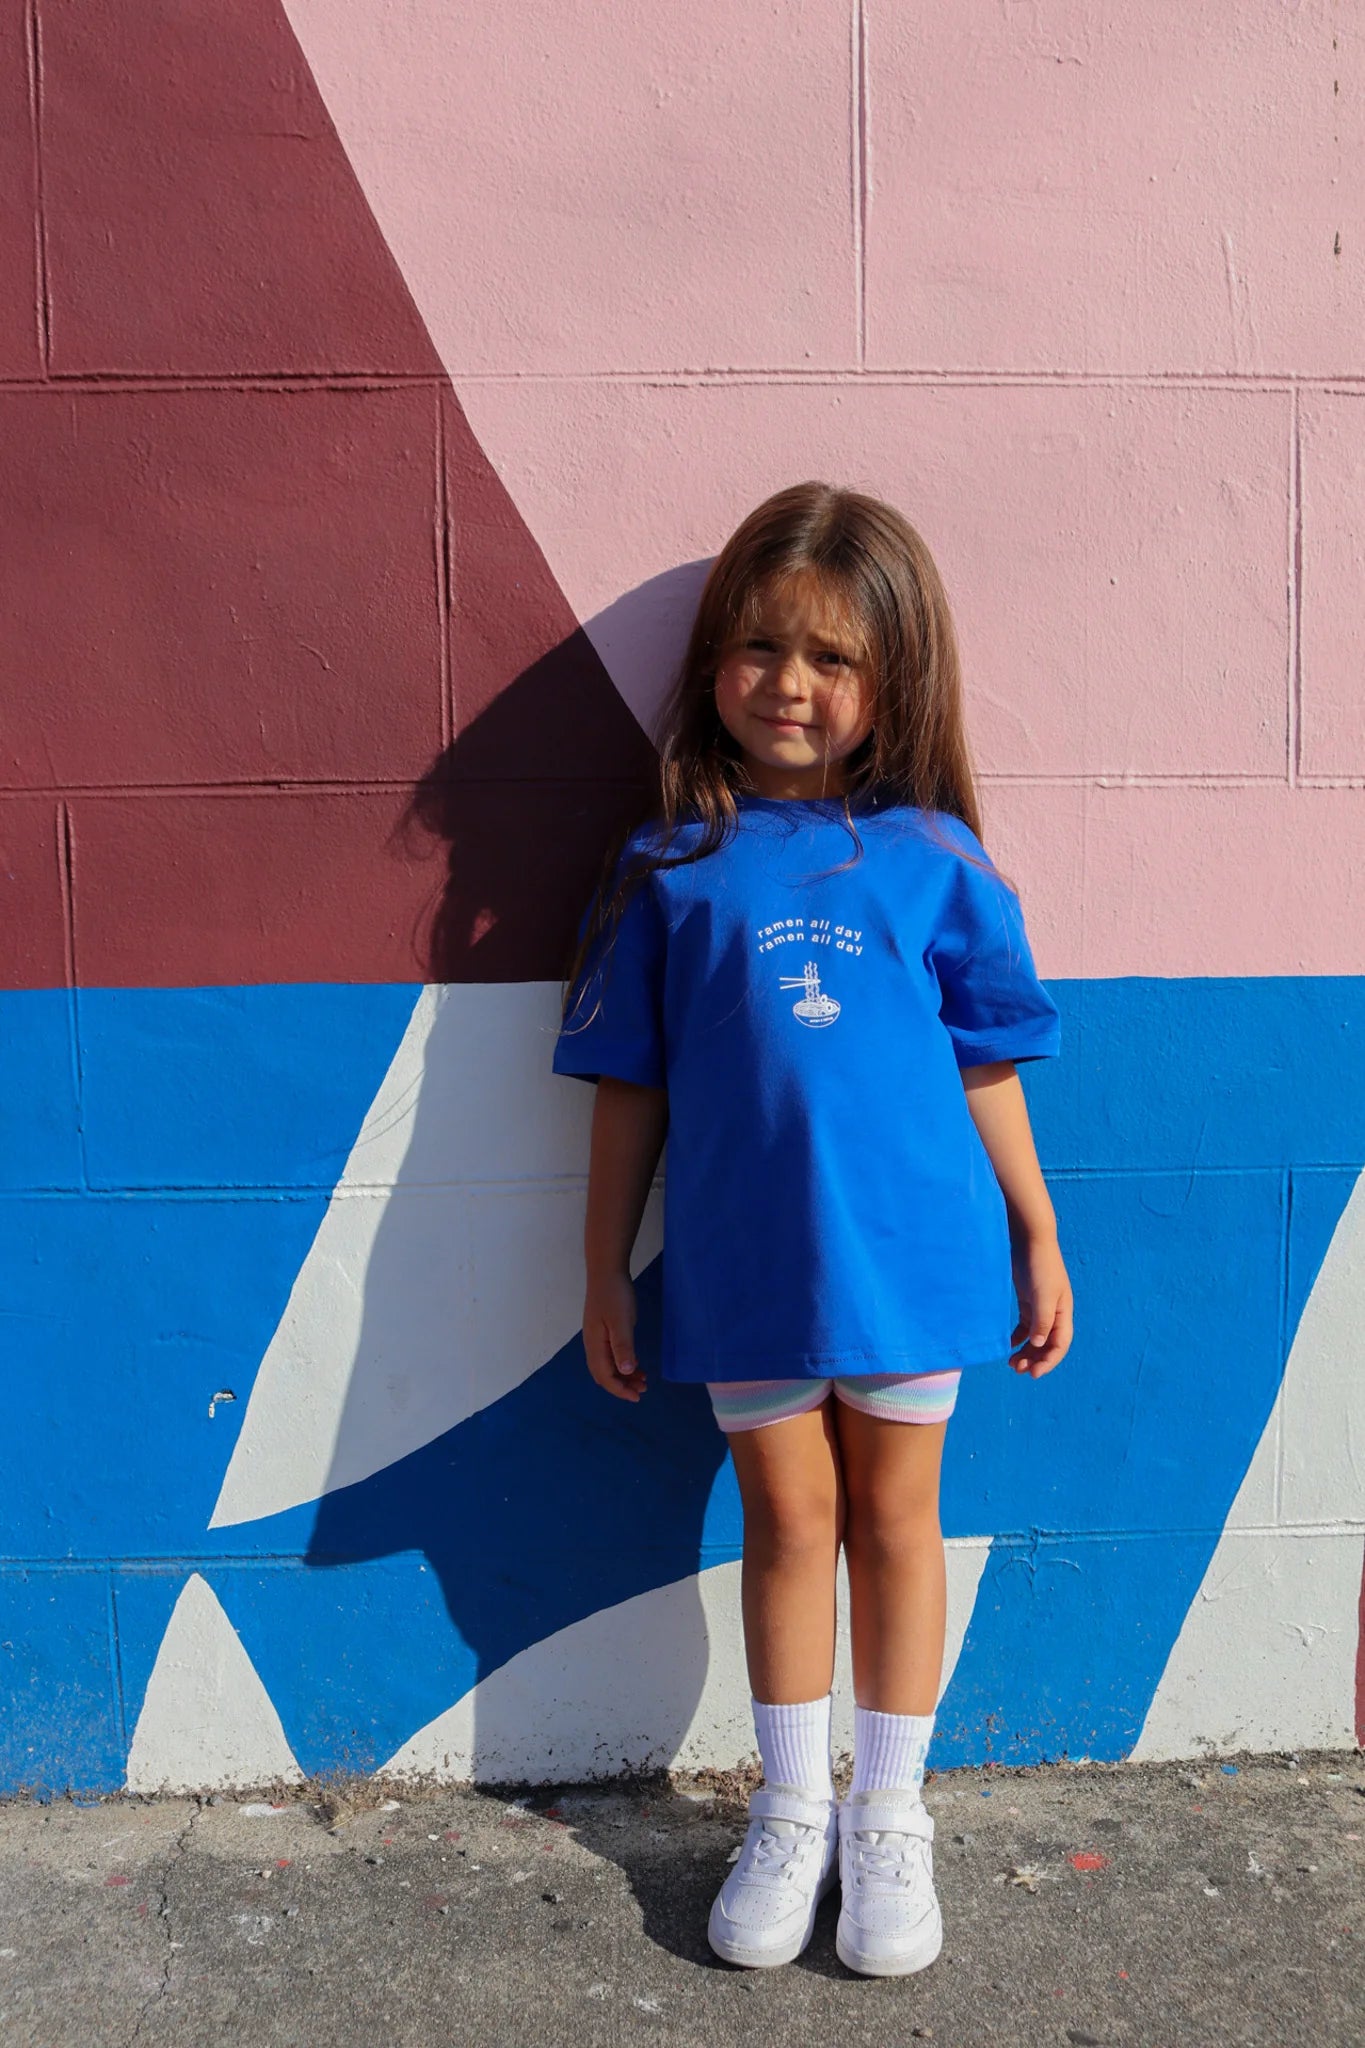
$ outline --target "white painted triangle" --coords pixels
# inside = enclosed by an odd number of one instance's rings
[[[292,1752],[279,1717],[234,1628],[205,1578],[194,1572],[183,1587],[163,1635],[131,1743],[126,1772],[127,1790],[141,1792],[184,1792],[207,1788],[248,1787],[281,1780],[298,1783],[304,1775]]]
[[[550,1071],[561,1011],[557,982],[426,987],[372,1105],[262,1361],[209,1525],[216,1529],[272,1515],[358,1481],[404,1457],[512,1390],[556,1354],[582,1326],[582,1239],[593,1088]],[[662,1247],[662,1197],[656,1189],[648,1203],[631,1264],[636,1275]]]
[[[1296,1330],[1279,1395],[1158,1686],[1131,1757],[1146,1760],[1248,1749],[1345,1748],[1354,1743],[1354,1695],[1365,1506],[1365,1180],[1361,1174],[1339,1220]]]
[[[380,1769],[387,1775],[490,1782],[580,1781],[625,1770],[731,1768],[753,1756],[754,1742],[740,1608],[740,1564],[723,1564],[603,1609],[527,1648],[409,1738]],[[948,1540],[948,1622],[941,1693],[956,1666],[991,1543],[989,1537]],[[853,1732],[846,1573],[840,1560],[833,1752],[852,1752]]]

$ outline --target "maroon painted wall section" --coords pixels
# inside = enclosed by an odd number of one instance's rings
[[[3,965],[0,987],[56,987],[69,981],[64,847],[61,836],[63,820],[49,801],[7,795],[0,799],[0,961]]]
[[[353,176],[278,0],[40,0],[42,191],[53,306],[51,368],[56,374],[247,375],[369,373],[430,375],[439,368],[432,346]]]
[[[30,15],[24,0],[4,0],[0,8],[0,379],[38,376],[42,366],[40,334],[36,196],[36,167],[31,114],[33,87]]]
[[[650,747],[616,693],[466,423],[275,0],[219,0],[213,5],[8,0],[0,32],[7,212],[0,213],[0,611],[6,619],[0,735],[0,985],[176,985],[252,981],[554,978],[613,820],[631,808],[650,771]]]

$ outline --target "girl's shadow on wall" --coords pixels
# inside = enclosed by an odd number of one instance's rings
[[[651,747],[580,631],[520,677],[433,764],[415,792],[397,838],[407,854],[424,847],[444,865],[425,940],[426,979],[453,985],[418,998],[434,1014],[415,1054],[410,1087],[390,1094],[385,1111],[402,1129],[376,1132],[376,1151],[403,1149],[367,1190],[362,1141],[334,1203],[365,1204],[351,1254],[323,1271],[324,1285],[363,1291],[349,1380],[305,1562],[327,1566],[420,1553],[439,1582],[450,1627],[415,1629],[410,1655],[439,1661],[422,1679],[440,1710],[427,1718],[424,1754],[470,1755],[475,1777],[573,1776],[671,1760],[694,1714],[706,1677],[709,1645],[697,1585],[705,1517],[724,1450],[702,1388],[665,1386],[658,1373],[662,1302],[659,1259],[638,1275],[639,1353],[652,1384],[638,1406],[612,1400],[589,1379],[582,1349],[582,1204],[592,1090],[549,1072],[560,985],[583,907],[614,834],[642,815],[651,785]],[[546,1640],[593,1615],[600,1621],[553,1645]],[[664,1586],[659,1602],[620,1606]]]

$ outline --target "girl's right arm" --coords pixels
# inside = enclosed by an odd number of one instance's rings
[[[646,1388],[646,1376],[639,1370],[634,1348],[635,1292],[628,1265],[667,1132],[668,1100],[667,1089],[644,1086],[603,1075],[597,1082],[592,1124],[585,1236],[587,1284],[582,1334],[588,1366],[597,1383],[618,1397],[636,1402]]]

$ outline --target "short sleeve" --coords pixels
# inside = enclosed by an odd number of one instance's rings
[[[649,876],[631,888],[614,935],[599,934],[574,986],[553,1055],[552,1072],[594,1082],[604,1075],[651,1087],[666,1086],[663,997],[668,930]],[[579,921],[578,935],[581,940],[590,916],[591,904]],[[613,875],[613,888],[630,850],[628,845]]]
[[[1037,975],[1018,898],[992,867],[988,871],[954,854],[950,879],[930,953],[940,989],[940,1016],[951,1038],[959,1068],[1005,1060],[1018,1062],[1055,1056],[1060,1052],[1060,1016]],[[969,854],[990,861],[978,839],[961,820],[940,813],[939,821]]]

